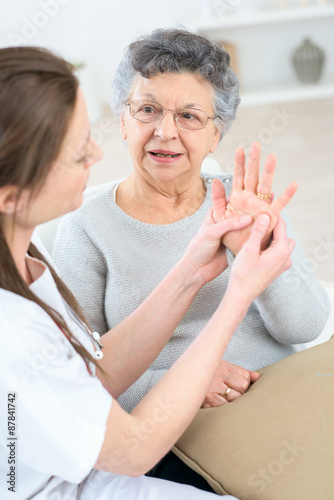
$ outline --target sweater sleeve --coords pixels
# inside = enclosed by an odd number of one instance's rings
[[[277,341],[283,344],[290,344],[305,343],[313,340],[319,336],[326,323],[330,310],[330,304],[326,291],[313,275],[308,262],[285,212],[282,215],[286,223],[288,236],[296,241],[296,245],[291,257],[292,265],[290,269],[281,275],[255,300],[255,304],[268,331]]]
[[[76,298],[84,311],[90,327],[102,335],[108,330],[104,310],[104,302],[106,286],[107,268],[104,257],[91,239],[87,234],[84,228],[78,220],[74,220],[71,214],[64,218],[59,227],[54,247],[53,256],[56,265],[61,278],[69,288]]]

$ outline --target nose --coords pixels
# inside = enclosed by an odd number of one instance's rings
[[[160,137],[165,143],[169,140],[177,138],[179,134],[178,128],[175,122],[174,117],[173,110],[165,109],[163,116],[159,120],[156,125],[154,135]]]

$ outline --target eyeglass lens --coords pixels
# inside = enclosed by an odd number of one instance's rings
[[[208,115],[203,111],[190,107],[188,108],[179,108],[173,111],[173,112],[177,125],[183,128],[194,130],[204,128],[208,119]],[[136,119],[143,122],[149,123],[157,121],[160,119],[164,112],[164,108],[160,105],[154,102],[136,101],[132,101],[129,105],[131,115]]]

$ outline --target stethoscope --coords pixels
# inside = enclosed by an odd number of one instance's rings
[[[96,350],[94,352],[92,356],[94,357],[94,359],[98,360],[102,359],[104,355],[102,351],[103,346],[101,342],[100,343],[100,338],[101,338],[98,332],[89,332],[89,330],[85,332],[90,336],[90,337],[93,342],[94,345]]]
[[[90,339],[95,347],[95,351],[92,355],[93,358],[97,360],[101,360],[104,355],[102,351],[103,346],[100,340],[101,338],[99,333],[95,331],[91,332],[87,325],[81,322],[78,318],[74,312],[67,303],[62,297],[63,302],[66,309],[71,318]]]

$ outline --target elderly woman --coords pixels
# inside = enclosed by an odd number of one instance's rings
[[[253,144],[245,175],[244,169],[245,159],[242,149],[237,149],[234,176],[222,174],[215,176],[201,173],[202,162],[209,153],[214,151],[234,120],[240,99],[237,77],[229,66],[230,58],[224,49],[203,37],[183,30],[170,29],[155,31],[130,45],[116,73],[114,84],[114,109],[120,116],[121,137],[127,142],[133,164],[133,173],[125,180],[114,182],[109,189],[89,200],[76,213],[68,215],[61,227],[56,241],[54,257],[61,275],[83,307],[94,329],[103,332],[118,324],[140,305],[180,258],[198,229],[213,199],[216,221],[238,213],[250,213],[255,220],[262,211],[271,217],[271,225],[266,237],[265,246],[269,245],[278,216],[297,188],[292,183],[277,200],[272,201],[271,188],[275,166],[275,156],[269,155],[260,183],[258,176],[260,152],[259,144]],[[311,341],[319,335],[329,314],[329,303],[325,292],[309,271],[301,247],[297,244],[292,256],[291,269],[275,280],[252,304],[227,349],[203,406],[217,406],[231,401],[242,394],[257,377],[252,371],[273,363],[294,352],[293,344]],[[129,412],[159,380],[192,342],[213,314],[226,290],[230,271],[229,267],[217,278],[203,287],[168,343],[146,373],[118,399]],[[225,235],[224,240],[230,263],[248,238],[250,228]],[[292,228],[287,220],[288,235],[295,238]],[[136,350],[136,337],[132,342]]]

